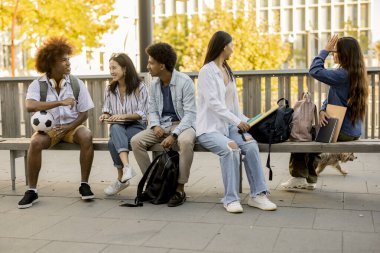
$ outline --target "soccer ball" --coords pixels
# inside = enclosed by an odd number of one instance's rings
[[[46,111],[37,111],[31,118],[31,124],[34,130],[40,132],[46,132],[50,130],[54,127],[54,118],[52,114]]]

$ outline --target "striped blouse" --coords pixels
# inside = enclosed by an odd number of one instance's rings
[[[148,93],[145,83],[141,82],[138,88],[140,92],[133,92],[125,97],[124,103],[121,102],[119,88],[118,90],[118,85],[115,90],[115,94],[110,91],[109,86],[106,87],[104,94],[104,104],[102,110],[103,113],[109,113],[110,115],[127,114],[133,114],[135,113],[141,116],[141,121],[145,123],[147,122],[148,104],[149,102]]]

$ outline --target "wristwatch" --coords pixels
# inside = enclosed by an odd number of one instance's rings
[[[176,133],[172,133],[173,138],[177,140],[178,139],[178,135]]]

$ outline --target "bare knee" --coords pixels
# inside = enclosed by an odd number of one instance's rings
[[[48,135],[44,134],[37,134],[32,137],[30,144],[30,149],[35,151],[45,149],[49,147],[50,142],[50,138]]]
[[[80,128],[82,129],[78,129],[77,133],[75,134],[75,138],[76,142],[82,146],[91,146],[93,138],[92,133],[89,129],[85,128]]]

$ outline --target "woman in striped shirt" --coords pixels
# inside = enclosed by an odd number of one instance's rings
[[[130,150],[130,141],[133,136],[146,128],[148,105],[148,93],[145,84],[141,81],[131,60],[127,55],[123,53],[111,55],[109,63],[110,72],[112,79],[110,85],[106,87],[105,93],[104,104],[102,110],[102,115],[98,118],[102,122],[106,120],[111,123],[110,130],[109,150],[115,166],[118,172],[118,177],[116,181],[104,189],[105,195],[113,195],[119,192],[129,186],[129,180],[136,175],[133,169],[129,164],[128,158],[128,154]]]

